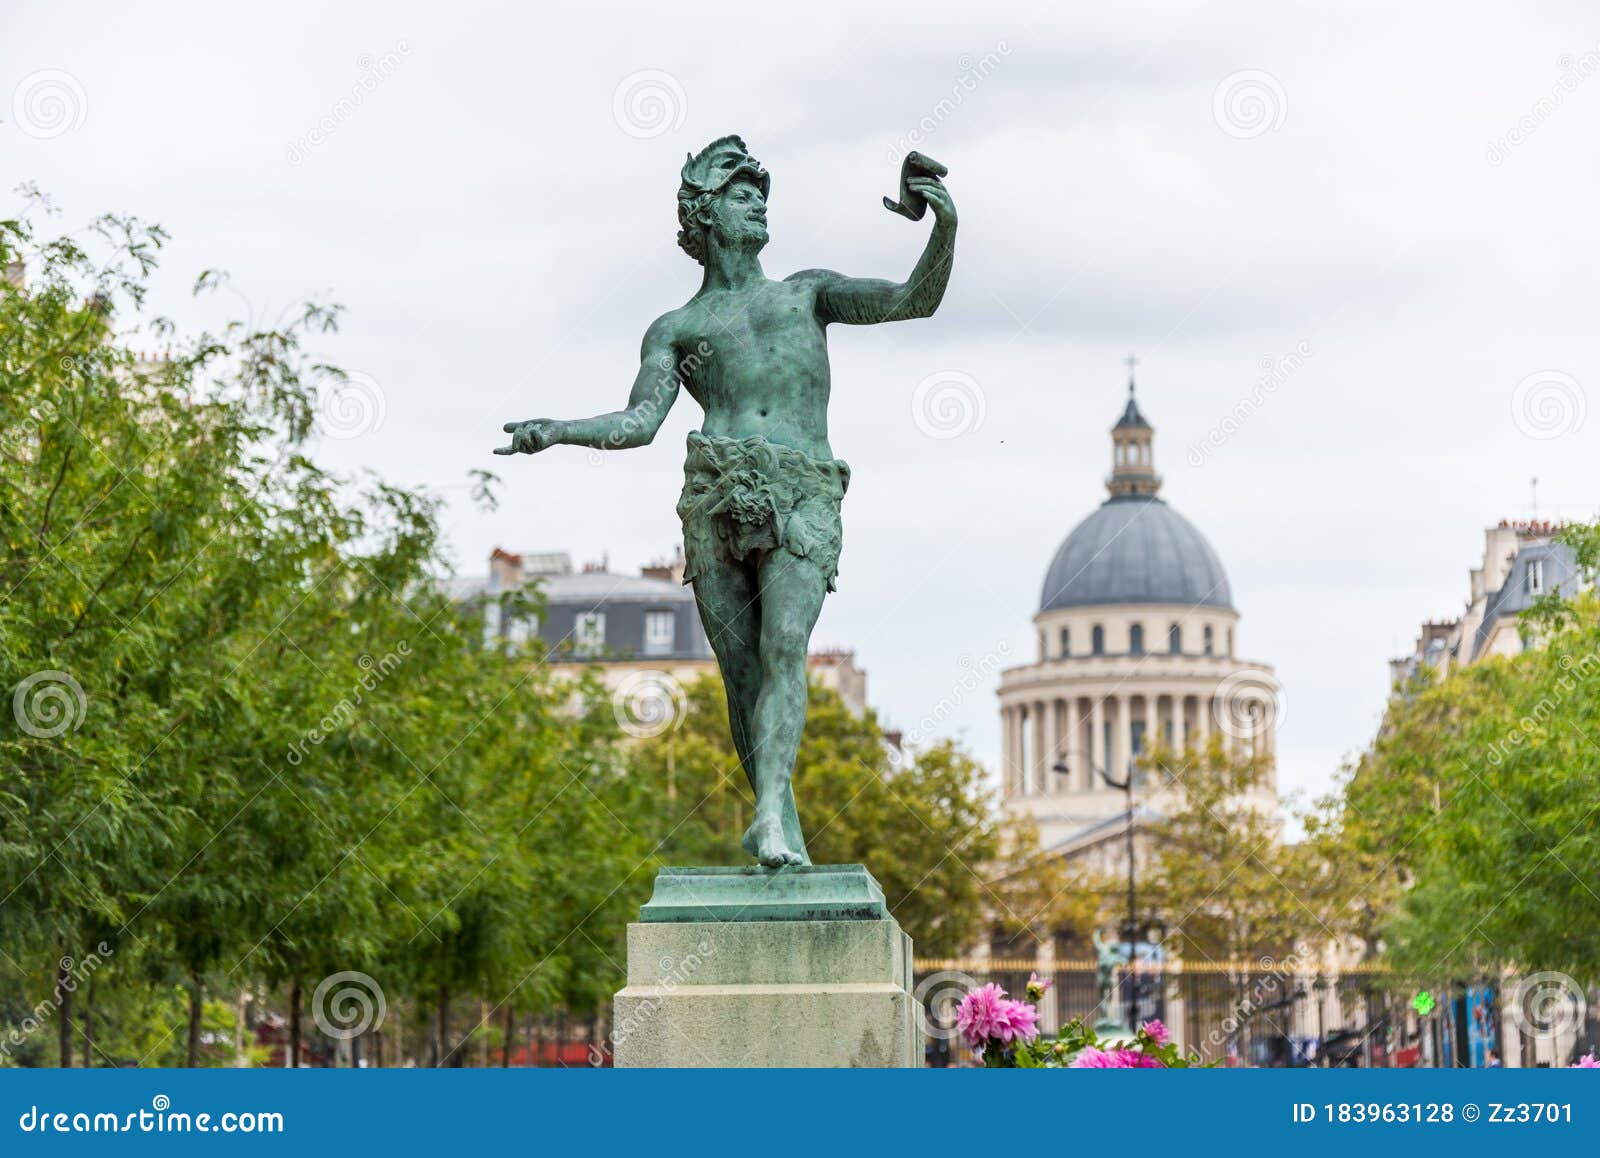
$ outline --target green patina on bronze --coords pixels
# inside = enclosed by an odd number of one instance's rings
[[[825,327],[831,324],[871,324],[931,316],[943,297],[951,270],[957,217],[938,162],[919,155],[903,169],[899,212],[919,218],[930,207],[935,221],[922,256],[905,282],[850,277],[823,269],[804,270],[777,282],[766,277],[758,256],[768,240],[766,209],[771,179],[737,136],[727,136],[686,159],[678,192],[679,245],[705,268],[701,287],[686,304],[655,319],[644,336],[638,373],[625,409],[582,420],[537,419],[504,425],[513,441],[498,454],[534,453],[560,443],[605,449],[635,447],[652,442],[682,387],[706,413],[701,430],[690,437],[685,486],[677,508],[684,523],[687,576],[726,685],[733,741],[756,798],[755,816],[741,843],[765,866],[809,865],[790,778],[806,718],[808,641],[825,596],[833,587],[842,540],[838,509],[849,480],[849,467],[834,457],[827,438],[827,407],[831,386]]]
[[[862,864],[847,865],[799,866],[776,873],[759,868],[700,867],[660,869],[656,877],[652,897],[640,910],[640,920],[647,923],[666,922],[889,920],[883,889]]]

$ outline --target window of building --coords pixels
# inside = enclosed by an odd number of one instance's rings
[[[670,654],[674,650],[676,626],[676,615],[674,611],[647,611],[644,622],[644,654],[656,656]]]
[[[1529,594],[1536,596],[1541,595],[1545,592],[1544,575],[1544,560],[1540,559],[1530,561],[1527,572],[1527,585]]]
[[[1104,629],[1102,625],[1097,624],[1093,626],[1091,634],[1091,648],[1092,654],[1098,656],[1104,654]]]
[[[1214,653],[1214,632],[1212,626],[1208,625],[1203,629],[1203,651],[1206,656],[1212,656]]]
[[[586,656],[596,655],[603,651],[605,644],[605,612],[596,612],[581,613],[576,617],[573,636],[575,652],[579,655]]]
[[[512,650],[521,650],[527,643],[533,633],[532,626],[527,618],[519,616],[512,616],[507,625],[507,642]]]
[[[1129,652],[1134,655],[1142,655],[1144,651],[1144,634],[1142,625],[1137,624],[1130,626],[1129,639]]]
[[[1170,654],[1180,654],[1182,650],[1182,633],[1180,624],[1174,622],[1169,626],[1168,639],[1168,649]]]
[[[1060,654],[1063,659],[1070,656],[1070,629],[1063,627],[1060,631]]]

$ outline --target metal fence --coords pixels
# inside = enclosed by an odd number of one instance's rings
[[[1208,1062],[1227,1066],[1458,1067],[1491,1065],[1562,1065],[1600,1045],[1600,991],[1585,991],[1566,978],[1560,1018],[1535,1019],[1523,1011],[1516,978],[1473,985],[1455,982],[1413,988],[1383,969],[1364,965],[1333,972],[1310,970],[1298,961],[1146,962],[1113,973],[1110,1000],[1103,1004],[1094,960],[1040,961],[1004,958],[917,961],[917,996],[926,1004],[927,1058],[930,1065],[973,1064],[954,1030],[954,1009],[961,994],[991,981],[1020,998],[1032,973],[1053,982],[1040,1003],[1041,1026],[1049,1033],[1074,1018],[1132,1024],[1159,1017],[1182,1048]]]

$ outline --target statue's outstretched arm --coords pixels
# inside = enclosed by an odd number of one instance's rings
[[[503,429],[512,435],[511,445],[495,449],[496,454],[536,453],[558,443],[605,449],[621,449],[649,444],[661,427],[679,392],[679,369],[670,327],[664,317],[651,326],[642,344],[641,361],[626,408],[587,419],[569,420],[539,419],[506,423]]]
[[[910,180],[909,186],[926,198],[936,221],[921,258],[906,283],[896,283],[881,279],[855,278],[824,270],[803,271],[790,279],[815,278],[821,282],[817,297],[817,311],[822,321],[850,324],[870,324],[932,316],[943,298],[952,267],[957,217],[948,189],[934,177]]]

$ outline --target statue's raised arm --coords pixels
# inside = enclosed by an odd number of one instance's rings
[[[957,214],[949,191],[933,170],[912,168],[903,182],[903,192],[926,203],[933,211],[934,225],[924,251],[908,279],[902,284],[883,279],[851,277],[828,270],[808,270],[793,274],[790,280],[811,279],[817,282],[816,308],[820,321],[862,325],[932,316],[941,302],[952,271]],[[912,210],[903,205],[892,208],[911,218]]]

